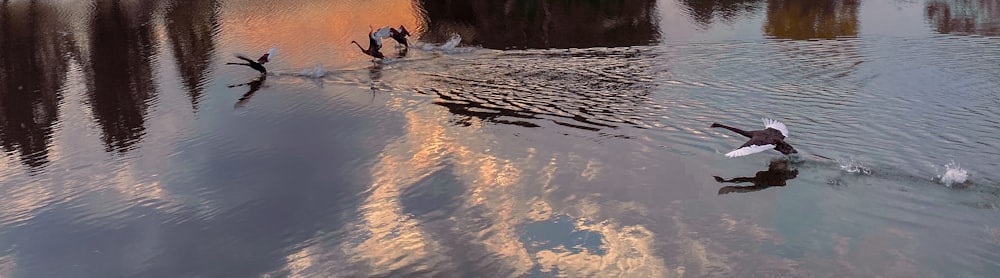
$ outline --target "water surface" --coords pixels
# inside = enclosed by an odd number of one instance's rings
[[[45,1],[13,0],[0,3],[0,242],[0,277],[380,277],[384,276],[643,277],[992,277],[1000,268],[1000,76],[1000,2],[993,0],[945,1],[647,0],[611,1],[303,1]],[[775,151],[730,160],[723,155],[745,142],[737,134],[708,128],[712,121],[755,130],[766,116],[789,125],[789,141],[801,153],[788,161]],[[405,25],[414,35],[408,50],[387,39],[382,50],[390,58],[374,63],[349,42],[364,41],[369,27]],[[236,52],[256,57],[272,47],[278,49],[264,76],[247,67],[226,65]]]

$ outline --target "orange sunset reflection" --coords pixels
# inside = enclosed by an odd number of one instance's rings
[[[220,34],[227,41],[232,42],[229,49],[223,51],[241,52],[251,56],[258,56],[271,47],[277,47],[275,63],[281,68],[293,68],[310,67],[320,63],[327,65],[344,65],[368,60],[350,41],[355,40],[366,46],[369,25],[376,27],[405,25],[416,36],[421,29],[419,25],[420,19],[412,3],[404,0],[385,0],[383,1],[308,1],[294,5],[277,6],[267,1],[233,1],[227,3],[222,16],[223,30]],[[394,56],[393,49],[395,42],[384,41],[383,52],[390,56]],[[258,11],[272,11],[267,13],[262,13]]]

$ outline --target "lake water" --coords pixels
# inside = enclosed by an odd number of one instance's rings
[[[133,1],[5,0],[0,7],[0,277],[908,277],[996,277],[1000,265],[1000,0],[882,0],[368,1]],[[746,141],[734,132],[708,128],[713,121],[747,129],[761,129],[763,116],[785,122],[798,155],[787,159],[775,150],[733,159],[723,156]],[[389,58],[375,63],[349,41],[365,42],[369,26],[405,26],[413,33],[408,51],[387,39],[382,50]],[[265,77],[248,67],[228,65],[236,52],[256,57],[276,47]]]

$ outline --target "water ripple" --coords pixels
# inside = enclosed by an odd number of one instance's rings
[[[656,114],[651,94],[658,73],[652,71],[651,59],[645,52],[649,49],[625,48],[596,48],[559,51],[510,51],[448,65],[449,72],[428,72],[429,88],[416,88],[417,93],[439,96],[440,100],[435,103],[446,107],[454,113],[502,123],[507,123],[536,128],[543,119],[561,126],[596,131],[626,127],[648,128],[653,125],[648,116]]]

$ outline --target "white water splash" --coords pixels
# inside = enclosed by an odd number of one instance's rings
[[[942,174],[937,176],[937,178],[940,182],[949,187],[952,187],[953,185],[962,184],[966,182],[968,178],[968,171],[961,168],[956,162],[952,161],[945,165],[945,172]]]
[[[437,49],[439,50],[446,51],[454,50],[457,45],[462,42],[462,38],[458,33],[453,33],[447,42],[438,47],[432,44],[427,43],[421,44],[420,48],[425,51],[429,51]]]
[[[459,34],[455,33],[454,33],[447,42],[442,45],[440,49],[447,50],[451,50],[453,49],[461,42],[462,38]]]
[[[311,69],[305,69],[300,72],[300,76],[306,77],[317,78],[321,78],[325,76],[325,70],[322,64],[318,64],[315,68]]]
[[[855,174],[872,175],[872,170],[864,165],[860,162],[851,157],[844,159],[836,159],[839,167],[844,171],[850,173]]]
[[[993,243],[993,244],[1000,245],[1000,228],[990,227],[986,226],[988,227],[984,227],[984,232],[986,233],[986,237],[989,241]]]

